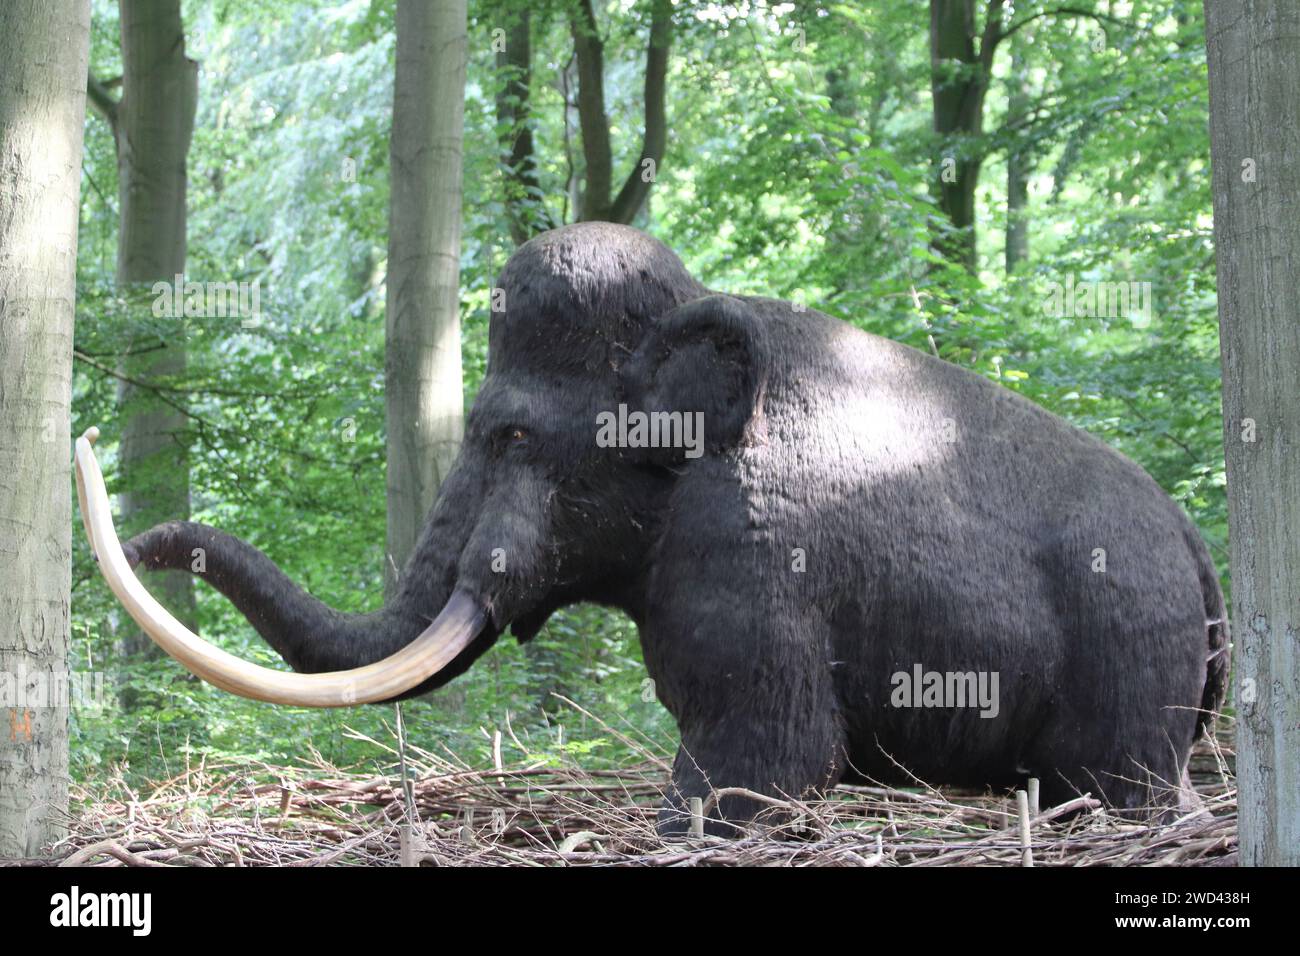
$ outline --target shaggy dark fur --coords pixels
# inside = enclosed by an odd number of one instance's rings
[[[207,548],[207,579],[232,600],[290,665],[305,672],[356,667],[390,654],[414,638],[458,586],[491,608],[491,628],[422,692],[464,671],[508,626],[521,641],[531,638],[555,609],[582,600],[624,608],[636,622],[659,698],[678,720],[682,738],[661,829],[682,829],[687,798],[728,786],[791,795],[848,778],[1008,787],[1038,775],[1048,804],[1088,790],[1123,810],[1176,805],[1191,746],[1222,699],[1228,671],[1227,633],[1215,569],[1194,526],[1141,469],[1099,441],[978,375],[784,301],[709,294],[664,245],[630,228],[590,222],[546,233],[518,249],[502,273],[506,310],[491,319],[489,371],[467,422],[466,440],[391,603],[373,614],[344,617],[304,594],[258,551],[236,538],[191,522],[162,525],[128,542],[128,557],[154,567],[187,568],[192,547]],[[597,416],[623,402],[633,409],[703,412],[706,453],[690,459],[679,449],[608,449],[595,444]],[[998,674],[998,715],[983,718],[979,707],[895,707],[893,674],[925,671]],[[759,805],[732,796],[721,800],[714,829],[752,817]],[[493,549],[503,549],[505,571],[493,572]]]

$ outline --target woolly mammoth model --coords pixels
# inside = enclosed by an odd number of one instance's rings
[[[467,421],[465,440],[391,600],[373,614],[342,615],[309,596],[250,544],[198,523],[168,522],[119,546],[88,435],[78,445],[78,471],[89,535],[111,585],[143,628],[197,674],[235,693],[280,702],[333,706],[420,694],[462,673],[508,629],[527,642],[557,609],[583,600],[621,608],[636,622],[657,696],[678,721],[682,741],[659,826],[666,832],[685,828],[687,799],[727,787],[788,796],[852,779],[1009,787],[1037,775],[1048,803],[1089,791],[1125,811],[1176,806],[1185,796],[1188,753],[1221,701],[1228,671],[1227,632],[1215,569],[1193,524],[1142,470],[1104,444],[983,377],[831,318],[775,300],[714,294],[697,283],[665,245],[631,228],[592,222],[547,232],[520,247],[502,271],[505,311],[491,316],[489,368]],[[130,567],[190,569],[193,548],[206,549],[204,578],[232,601],[297,674],[253,667],[205,644],[164,612],[136,580]],[[731,794],[716,802],[709,829],[724,833],[762,808],[750,798]]]

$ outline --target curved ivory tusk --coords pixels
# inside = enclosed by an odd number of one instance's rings
[[[248,663],[204,641],[178,621],[148,593],[129,566],[114,528],[102,473],[91,448],[100,431],[92,426],[76,442],[76,472],[78,496],[89,541],[105,580],[122,605],[151,639],[198,677],[234,694],[266,702],[316,707],[336,707],[387,700],[415,687],[445,667],[479,634],[487,616],[483,607],[464,591],[454,591],[440,614],[418,638],[398,652],[382,660],[352,670],[307,674],[279,671]]]

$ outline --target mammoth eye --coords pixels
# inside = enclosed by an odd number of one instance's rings
[[[512,441],[517,442],[524,441],[527,437],[527,432],[521,428],[515,427],[510,429],[509,430],[509,436]]]

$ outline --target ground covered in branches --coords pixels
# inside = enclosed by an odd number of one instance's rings
[[[701,836],[662,840],[653,825],[669,766],[663,756],[637,750],[642,762],[624,769],[592,770],[524,763],[473,769],[451,755],[438,756],[407,744],[402,755],[407,775],[372,776],[340,769],[319,758],[298,767],[200,764],[139,791],[119,776],[110,781],[111,792],[78,792],[69,836],[54,847],[48,859],[26,865],[123,866],[530,865],[710,866],[715,865],[846,866],[1024,865],[1022,834],[1015,800],[1005,795],[959,793],[928,788],[840,787],[818,800],[771,800],[773,818],[735,840]],[[1236,865],[1237,813],[1230,726],[1213,742],[1201,742],[1193,761],[1193,779],[1207,811],[1155,826],[1120,821],[1087,795],[1031,817],[1028,834],[1034,866]]]

